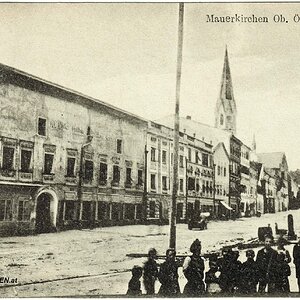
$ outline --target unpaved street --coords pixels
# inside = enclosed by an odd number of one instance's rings
[[[126,253],[146,253],[150,247],[154,247],[158,250],[159,254],[163,254],[168,246],[168,240],[169,226],[147,226],[139,225],[137,226],[129,226],[102,228],[91,230],[76,230],[25,237],[18,237],[2,238],[1,242],[0,255],[2,276],[7,276],[18,279],[18,285],[3,288],[4,284],[0,285],[2,297],[55,296],[82,296],[86,295],[93,296],[102,295],[125,294],[130,276],[129,269],[136,264],[141,265],[144,260],[140,258],[136,259],[126,257]],[[177,252],[181,254],[188,253],[189,246],[196,237],[202,240],[203,252],[221,248],[224,244],[231,244],[242,239],[246,240],[257,237],[257,227],[270,225],[274,228],[274,223],[277,222],[280,228],[287,228],[287,214],[292,213],[294,218],[296,233],[300,235],[300,211],[291,211],[265,215],[260,218],[244,218],[234,221],[219,221],[209,223],[207,231],[189,231],[186,224],[177,224]],[[290,278],[292,291],[296,291],[294,266],[291,262],[292,274]],[[181,286],[186,283],[181,273],[180,280]],[[245,253],[241,251],[240,260],[245,260]],[[292,245],[287,248],[292,252]]]

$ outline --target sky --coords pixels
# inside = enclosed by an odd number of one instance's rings
[[[159,119],[174,112],[178,21],[178,4],[172,3],[125,3],[121,4],[105,3],[65,4],[18,3],[20,4],[0,3],[0,40],[0,62],[96,98],[151,120]],[[300,168],[300,135],[298,131],[300,116],[300,42],[300,24],[293,21],[294,15],[300,13],[300,3],[276,3],[271,4],[261,3],[185,3],[184,24],[182,80],[180,102],[180,112],[182,116],[191,115],[193,119],[210,125],[214,125],[214,110],[220,88],[225,49],[227,44],[237,112],[237,136],[250,147],[255,133],[258,153],[285,151],[290,170]],[[207,23],[207,14],[221,16],[240,14],[247,16],[268,16],[270,23]],[[273,22],[273,16],[282,14],[289,22],[277,23]]]

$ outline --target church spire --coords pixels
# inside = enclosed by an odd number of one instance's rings
[[[215,114],[215,127],[223,129],[231,132],[235,134],[236,132],[236,105],[233,92],[233,87],[230,68],[229,63],[229,59],[228,52],[226,44],[222,76],[221,81],[221,85],[220,92],[216,107]]]
[[[228,53],[227,46],[226,44],[225,55],[224,60],[222,77],[221,81],[220,98],[222,99],[233,100],[234,102],[233,89],[231,75],[229,63]]]

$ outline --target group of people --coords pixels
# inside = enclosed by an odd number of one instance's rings
[[[288,293],[290,289],[288,278],[291,274],[290,266],[291,258],[289,251],[284,248],[285,240],[279,237],[276,250],[272,248],[273,240],[272,236],[266,234],[264,248],[258,251],[255,261],[255,253],[252,249],[246,251],[247,260],[243,263],[238,260],[239,256],[239,251],[228,248],[223,249],[221,257],[211,255],[209,261],[209,270],[205,273],[205,268],[204,259],[201,255],[201,243],[197,238],[190,247],[191,255],[186,257],[183,263],[176,259],[176,253],[174,249],[167,249],[165,262],[159,265],[157,262],[157,251],[153,248],[148,251],[148,258],[143,267],[138,266],[134,266],[132,270],[132,277],[128,285],[128,295],[142,295],[140,279],[142,278],[147,295],[155,295],[155,283],[158,279],[161,284],[158,294],[163,297],[175,297],[181,294],[178,279],[178,268],[183,265],[183,273],[187,280],[183,293],[187,297],[199,296],[205,293],[211,294],[216,293],[234,294],[236,293],[247,294],[262,293],[266,292],[271,293]],[[300,242],[294,246],[293,254],[299,289],[300,289]]]

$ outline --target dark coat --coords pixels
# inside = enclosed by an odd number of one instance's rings
[[[156,279],[157,281],[158,273],[158,265],[155,260],[149,260],[145,262],[144,266],[144,270],[143,277],[145,289],[148,295],[156,293],[155,292],[155,288],[154,290],[155,284]]]
[[[300,245],[296,244],[293,249],[293,259],[294,259],[293,261],[295,265],[296,271],[296,277],[299,278],[300,278]]]
[[[279,292],[283,292],[286,293],[290,292],[290,288],[288,276],[292,275],[291,274],[291,271],[289,266],[288,263],[284,262],[277,262],[275,272],[275,291]]]
[[[198,257],[190,256],[185,263],[187,262],[188,264],[189,265],[185,266],[183,271],[185,276],[188,281],[186,285],[185,286],[183,293],[188,296],[196,296],[204,293],[205,291],[205,286],[203,281],[204,277],[204,262],[201,256]]]
[[[178,266],[176,262],[171,261],[169,262],[167,261],[162,264],[161,263],[160,269],[158,274],[158,278],[161,284],[160,290],[159,291],[159,295],[167,297],[171,297],[180,294],[180,289],[178,281]]]
[[[141,285],[140,280],[133,277],[132,277],[130,281],[129,282],[128,286],[127,295],[132,295],[130,296],[137,295],[141,295],[142,293],[141,289]]]
[[[276,264],[277,256],[277,251],[271,248],[272,249],[267,250],[264,248],[258,251],[256,260],[258,273],[258,278],[259,282],[266,282],[266,283],[270,282],[270,283],[275,281],[274,276],[275,271],[274,269]]]
[[[240,291],[243,293],[247,294],[251,294],[256,292],[256,287],[258,283],[258,272],[257,263],[253,260],[248,260],[242,264],[240,275],[241,273],[240,282]]]
[[[241,267],[241,262],[237,260],[233,260],[230,258],[224,258],[219,261],[219,266],[221,274],[220,275],[220,286],[223,292],[227,293],[231,293],[237,291],[239,288],[240,275]]]

